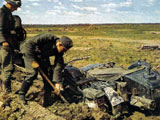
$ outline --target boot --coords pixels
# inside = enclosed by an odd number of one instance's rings
[[[25,96],[30,86],[30,84],[25,81],[22,83],[22,85],[18,93],[19,94],[19,98],[22,102],[22,103],[26,105],[27,103],[26,98],[25,100]]]
[[[52,94],[48,94],[46,93],[45,92],[44,97],[43,107],[47,107],[51,105],[51,99],[50,101],[51,97],[50,99],[51,95]]]
[[[5,93],[7,94],[11,93],[11,81],[4,81]]]
[[[0,78],[0,91],[3,92],[4,92],[4,85],[2,80]]]
[[[53,100],[52,102],[51,98],[52,100],[51,95],[52,88],[48,83],[47,84],[45,80],[44,85],[44,89],[43,87],[44,93],[44,98],[43,107],[47,107],[53,104]]]

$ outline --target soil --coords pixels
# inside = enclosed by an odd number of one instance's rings
[[[22,72],[16,70],[13,76],[12,85],[12,93],[8,94],[5,94],[1,89],[0,96],[0,120],[160,120],[160,110],[157,110],[154,112],[143,111],[136,108],[132,108],[132,110],[128,111],[123,115],[118,115],[114,116],[106,112],[99,109],[91,109],[87,107],[89,106],[84,105],[81,101],[77,102],[65,103],[58,97],[53,94],[51,97],[51,101],[52,103],[51,105],[47,107],[43,107],[43,84],[42,79],[39,75],[38,78],[34,82],[27,94],[26,97],[28,101],[28,105],[23,105],[19,99],[17,93],[24,78],[25,74]]]

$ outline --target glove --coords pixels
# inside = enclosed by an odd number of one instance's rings
[[[32,61],[32,67],[36,69],[37,68],[39,68],[39,64],[35,61]]]
[[[9,46],[9,43],[8,42],[4,42],[3,41],[2,46]]]
[[[63,89],[62,84],[58,83],[56,83],[55,86],[56,90],[54,91],[58,94],[61,92],[59,91],[63,91]]]
[[[9,51],[10,48],[8,47],[10,47],[8,42],[4,42],[3,41],[2,46],[6,51]]]

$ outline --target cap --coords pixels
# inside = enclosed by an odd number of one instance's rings
[[[73,42],[72,41],[69,37],[64,36],[63,35],[60,39],[61,42],[64,47],[68,49],[72,47],[73,46]]]
[[[15,6],[21,7],[21,0],[5,0],[6,2],[12,5],[17,5]]]

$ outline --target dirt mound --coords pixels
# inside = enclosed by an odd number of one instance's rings
[[[77,103],[66,104],[62,102],[59,98],[53,95],[52,96],[53,105],[46,108],[42,106],[43,104],[43,85],[42,78],[39,76],[37,80],[35,80],[32,86],[28,92],[26,96],[26,97],[28,101],[28,105],[23,105],[19,99],[17,93],[23,80],[24,80],[25,73],[20,72],[16,71],[13,76],[12,85],[12,93],[11,93],[7,95],[1,91],[0,96],[0,120],[92,120],[109,119],[110,116],[106,113],[98,110],[91,110],[86,106],[81,103],[75,104]]]
[[[64,118],[67,120],[107,120],[107,119],[109,120],[110,119],[110,115],[105,112],[101,111],[98,109],[89,109],[88,106],[84,105],[82,104],[84,103],[79,103],[77,104],[73,103],[69,105],[69,104],[56,103],[51,106],[47,108],[49,109],[49,110],[53,112],[53,114],[55,114]]]
[[[12,85],[12,93],[11,93],[7,95],[2,92],[0,94],[0,120],[117,120],[117,116],[113,116],[109,114],[104,111],[100,111],[99,109],[91,109],[89,108],[81,102],[68,104],[67,103],[63,103],[60,98],[56,97],[53,93],[51,99],[53,103],[52,105],[46,108],[42,106],[43,104],[43,85],[42,78],[39,76],[37,80],[35,80],[32,86],[28,92],[26,96],[26,97],[28,101],[28,105],[23,105],[19,99],[17,94],[16,94],[19,89],[21,84],[24,79],[25,74],[21,72],[17,71],[16,71],[13,76]],[[134,112],[129,115],[124,116],[120,116],[118,119],[123,120],[135,120],[140,119],[147,120],[151,119],[160,120],[160,116],[154,116],[150,115],[148,116],[142,112],[140,111],[138,112]]]
[[[48,110],[44,108],[40,105],[35,102],[31,102],[27,105],[25,106],[17,99],[17,95],[11,94],[9,94],[5,100],[3,105],[0,109],[0,119],[3,120],[28,120],[26,119],[31,120],[50,120],[48,119],[55,120],[64,120],[63,118],[58,116],[54,114]]]

